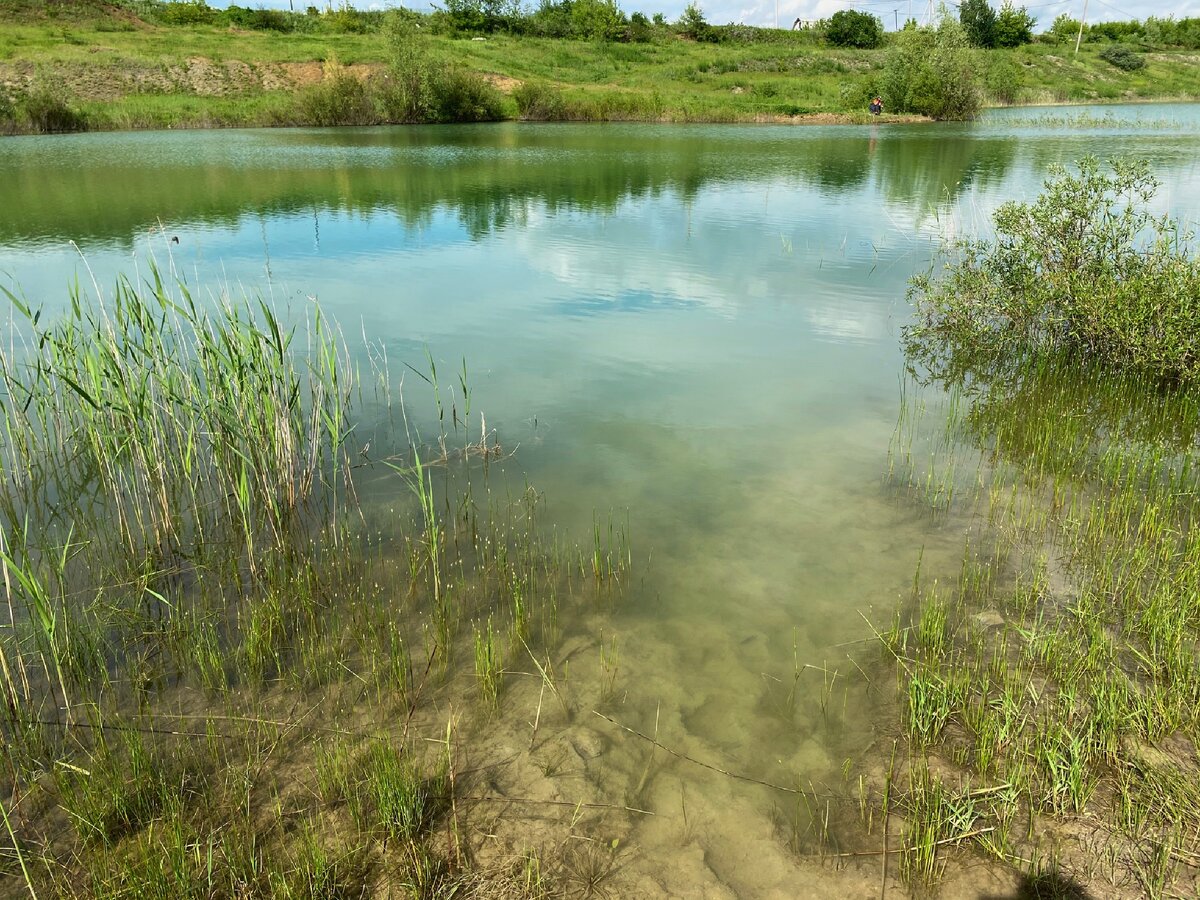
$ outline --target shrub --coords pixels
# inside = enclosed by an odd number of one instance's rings
[[[519,7],[504,0],[445,0],[445,15],[448,19],[452,30],[471,32],[493,32],[507,26],[513,19],[521,17]]]
[[[1101,22],[1095,23],[1088,27],[1088,35],[1091,40],[1096,41],[1101,39],[1118,43],[1123,41],[1138,40],[1142,39],[1145,33],[1143,25],[1135,20],[1127,22]]]
[[[299,95],[298,101],[301,120],[307,125],[326,126],[372,125],[380,121],[372,96],[366,85],[351,74],[330,69],[322,82],[307,89]]]
[[[1011,48],[1032,42],[1032,30],[1037,20],[1029,14],[1025,7],[1015,8],[1009,0],[1005,0],[997,17],[994,28],[994,44],[998,47]]]
[[[336,33],[359,34],[365,34],[371,30],[367,15],[345,3],[341,8],[325,15],[324,24],[328,30]]]
[[[423,37],[416,31],[413,21],[397,12],[388,19],[386,30],[389,46],[390,63],[387,77],[378,87],[379,105],[384,119],[389,122],[405,123],[493,121],[503,117],[503,98],[495,87],[480,75],[433,62],[426,52]]]
[[[215,21],[219,11],[209,8],[204,0],[173,0],[162,5],[159,17],[164,24],[181,25],[207,24]]]
[[[541,4],[535,12],[528,17],[524,27],[530,33],[538,36],[563,38],[571,36],[573,26],[571,14],[571,5],[569,1],[557,2],[553,0],[541,0]]]
[[[843,10],[833,14],[829,21],[825,34],[828,42],[835,46],[861,48],[877,48],[883,41],[883,27],[881,21],[875,16],[853,10]]]
[[[542,83],[527,82],[515,88],[512,93],[512,98],[516,102],[519,118],[536,121],[559,121],[565,117],[566,103],[561,91]]]
[[[432,99],[432,116],[428,121],[443,123],[498,121],[504,117],[503,98],[499,91],[482,75],[454,67],[446,67],[438,72],[433,84]]]
[[[904,333],[910,348],[925,357],[967,351],[997,358],[1023,352],[1059,351],[1171,381],[1200,380],[1200,261],[1190,247],[1191,236],[1166,217],[1156,218],[1146,209],[1158,186],[1145,163],[1116,162],[1108,175],[1091,156],[1081,161],[1077,175],[1060,168],[1053,170],[1042,195],[1032,203],[1005,203],[994,215],[996,238],[992,241],[959,241],[942,278],[920,277],[912,282],[919,320]]]
[[[1099,56],[1112,65],[1124,71],[1134,71],[1144,68],[1146,64],[1145,59],[1131,48],[1124,45],[1109,45],[1100,50]]]
[[[417,123],[429,121],[433,107],[432,82],[435,68],[425,51],[424,43],[413,21],[397,12],[390,17],[385,27],[385,35],[388,43],[389,65],[387,76],[380,89],[383,114],[387,121],[399,123]]]
[[[1080,20],[1072,18],[1066,13],[1062,13],[1054,19],[1050,28],[1044,36],[1048,42],[1058,44],[1074,43],[1078,36],[1081,24]]]
[[[0,84],[0,134],[11,134],[17,129],[18,109],[16,97],[10,93],[6,87]]]
[[[646,43],[652,41],[654,36],[653,26],[644,14],[640,12],[633,12],[630,17],[630,21],[628,31],[628,41],[636,43]]]
[[[896,111],[923,114],[939,120],[968,120],[977,116],[981,105],[975,62],[962,26],[949,16],[944,16],[936,29],[924,28],[907,28],[896,34],[894,43],[889,53],[882,78],[882,92],[886,108]]]
[[[75,109],[63,98],[62,91],[43,84],[35,86],[23,99],[20,104],[31,131],[44,134],[76,132],[86,130],[87,125],[86,116],[81,112]]]
[[[997,55],[990,59],[984,79],[984,85],[989,95],[999,103],[1008,104],[1014,104],[1021,90],[1022,79],[1020,67],[1005,55]]]
[[[716,42],[716,34],[714,29],[708,24],[700,7],[697,3],[691,1],[685,9],[678,22],[679,32],[697,42]]]
[[[577,37],[595,40],[615,40],[624,36],[626,23],[625,18],[615,0],[574,0],[571,9],[572,30]]]

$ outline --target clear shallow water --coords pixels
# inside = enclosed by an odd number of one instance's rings
[[[508,470],[546,493],[547,517],[586,542],[596,511],[626,516],[639,562],[629,602],[605,623],[620,641],[616,718],[715,764],[779,782],[832,780],[844,756],[867,747],[875,736],[870,697],[861,689],[839,698],[845,717],[821,714],[822,675],[806,669],[797,714],[780,714],[781,685],[791,685],[795,661],[853,676],[842,644],[870,634],[858,613],[883,621],[910,583],[922,547],[926,566],[951,565],[961,552],[961,532],[931,519],[883,485],[887,447],[897,418],[906,279],[927,267],[942,237],[984,230],[997,203],[1035,196],[1049,166],[1087,154],[1146,156],[1164,183],[1159,205],[1190,223],[1200,218],[1200,112],[1193,106],[1116,107],[1113,122],[1037,124],[1037,116],[1073,116],[1063,109],[994,111],[974,126],[818,128],[505,125],[467,128],[165,133],[6,139],[0,145],[0,283],[53,310],[75,277],[104,285],[156,258],[202,290],[240,284],[299,316],[316,296],[354,344],[361,334],[385,348],[393,371],[423,366],[426,346],[447,372],[467,358],[477,406],[514,456]],[[812,868],[785,849],[777,795],[661,758],[639,803],[677,815],[627,822],[622,838],[637,849],[621,875],[627,894],[827,896],[834,880],[857,874]],[[643,779],[647,748],[596,719],[572,726],[580,771],[592,789],[622,803]],[[501,749],[510,738],[498,724],[492,739]],[[506,701],[514,710],[527,699],[515,690]]]

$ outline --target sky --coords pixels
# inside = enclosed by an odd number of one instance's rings
[[[714,24],[737,23],[760,26],[788,26],[796,19],[816,19],[825,18],[842,9],[856,9],[879,15],[888,31],[903,23],[910,12],[923,23],[931,5],[929,0],[699,0],[708,21]],[[1173,2],[1169,0],[1087,0],[1087,21],[1144,19],[1149,16],[1181,18],[1200,15],[1200,0]],[[1025,6],[1038,20],[1036,31],[1044,31],[1059,14],[1065,12],[1077,19],[1083,12],[1084,0],[1031,0]],[[661,11],[670,21],[678,18],[688,0],[617,0],[626,12],[641,11],[649,15]],[[291,2],[298,11],[310,5],[325,6],[328,0],[236,0],[238,5],[269,8],[288,9]],[[353,6],[364,9],[383,9],[402,4],[397,0],[351,0]],[[418,9],[429,9],[429,0],[408,0],[403,5]],[[229,6],[228,0],[208,0],[211,7]],[[538,0],[523,0],[527,5],[534,6]],[[332,0],[336,7],[343,0]]]

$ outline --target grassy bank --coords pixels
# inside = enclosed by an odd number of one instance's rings
[[[9,0],[0,5],[0,79],[9,94],[8,131],[323,124],[303,96],[341,73],[378,88],[394,56],[383,27],[372,21],[358,32],[338,30],[323,18],[309,30],[286,32],[213,23],[167,24],[137,15],[137,4],[109,5],[78,1],[47,6]],[[411,17],[425,54],[430,61],[484,78],[499,91],[485,118],[669,121],[864,121],[867,99],[879,88],[889,49],[832,48],[812,33],[747,28],[723,33],[720,43],[694,39],[676,26],[648,24],[637,40],[583,40],[504,32],[449,32],[427,17]],[[1126,72],[1101,58],[1101,45],[1085,44],[1077,58],[1063,45],[1036,43],[1013,49],[977,51],[977,69],[986,103],[1014,103],[1167,99],[1200,97],[1200,63],[1194,53],[1163,51],[1137,54],[1146,66]],[[76,119],[23,114],[13,103],[28,94],[56,98]],[[346,122],[397,120],[379,111]]]

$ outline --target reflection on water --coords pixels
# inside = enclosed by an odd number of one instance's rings
[[[515,456],[508,466],[515,485],[527,478],[547,497],[549,518],[586,539],[596,511],[626,513],[642,565],[628,604],[607,621],[621,642],[615,717],[714,764],[778,782],[835,779],[844,756],[874,741],[868,692],[847,661],[845,643],[867,636],[859,612],[879,622],[909,584],[922,547],[926,567],[961,557],[960,537],[885,490],[881,478],[897,410],[905,282],[928,264],[942,234],[981,226],[999,201],[1036,192],[1048,166],[1086,153],[1148,155],[1173,209],[1187,220],[1200,208],[1200,180],[1192,137],[1161,129],[1083,133],[1008,127],[999,116],[976,126],[804,128],[767,127],[539,126],[97,135],[0,141],[0,282],[49,307],[65,301],[67,281],[93,273],[101,285],[153,255],[203,290],[242,284],[298,317],[316,295],[353,344],[360,334],[386,351],[393,373],[431,353],[453,370],[466,357],[478,406]],[[614,802],[635,793],[664,816],[629,823],[627,841],[639,851],[622,868],[626,894],[825,897],[835,879],[879,885],[874,861],[868,875],[811,866],[787,850],[777,795],[700,769],[656,759],[649,777],[646,750],[597,719],[573,726],[580,777]],[[1162,116],[1195,120],[1192,107],[1161,107]],[[786,687],[794,683],[800,699],[785,705]],[[530,700],[515,688],[508,703]]]

